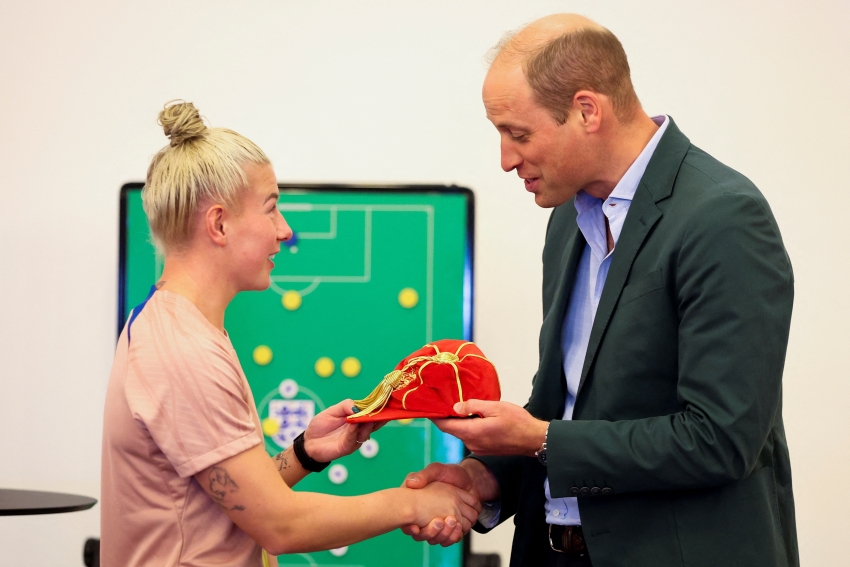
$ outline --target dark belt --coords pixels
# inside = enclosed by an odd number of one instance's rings
[[[573,557],[584,557],[587,553],[587,549],[581,526],[568,526],[549,524],[549,542],[551,547],[554,551],[566,554]]]

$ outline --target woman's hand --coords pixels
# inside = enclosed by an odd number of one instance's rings
[[[358,448],[359,444],[367,440],[373,431],[378,429],[383,423],[367,423],[359,424],[350,422],[345,418],[353,413],[353,400],[347,399],[322,411],[312,419],[304,434],[305,448],[308,455],[313,459],[320,462],[327,462],[349,454]]]
[[[417,497],[415,504],[416,525],[422,530],[431,527],[443,532],[443,537],[432,543],[438,543],[445,547],[458,542],[470,529],[475,523],[481,508],[478,498],[469,492],[452,485],[441,482],[434,482],[416,491]]]
[[[498,485],[490,472],[480,461],[473,459],[466,459],[460,464],[431,463],[421,471],[409,474],[402,485],[404,487],[418,489],[435,482],[451,484],[474,495],[480,501],[493,501],[499,498]],[[458,542],[464,534],[458,526],[457,520],[451,517],[433,519],[426,527],[411,524],[402,527],[402,532],[410,536],[416,541],[426,541],[432,545],[448,546]]]

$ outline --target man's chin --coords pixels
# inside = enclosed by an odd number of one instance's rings
[[[534,197],[536,205],[541,208],[554,208],[564,203],[565,201],[558,199],[552,197],[554,196],[543,193],[536,193]]]
[[[536,205],[542,208],[553,208],[562,205],[568,201],[575,195],[575,192],[570,190],[562,191],[550,191],[542,190],[539,192],[534,193],[534,197]]]

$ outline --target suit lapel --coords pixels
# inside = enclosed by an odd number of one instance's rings
[[[580,392],[595,358],[600,344],[637,254],[654,225],[663,217],[656,203],[668,197],[672,192],[674,182],[680,166],[690,145],[688,138],[679,130],[671,118],[670,122],[655,151],[640,182],[631,205],[616,247],[592,328],[587,351],[582,370],[579,388]]]
[[[544,419],[560,418],[563,412],[563,405],[566,398],[566,385],[562,372],[561,329],[573,283],[579,258],[586,243],[578,228],[574,215],[570,215],[571,223],[566,229],[561,258],[558,267],[560,275],[555,286],[551,305],[546,314],[543,333],[543,340],[545,347],[541,355],[541,362],[538,372],[538,378],[541,382],[540,387],[533,390],[530,410],[532,414]],[[575,207],[571,199],[565,206]]]
[[[644,187],[639,186],[629,210],[628,215],[616,247],[593,324],[579,385],[579,392],[583,385],[598,348],[637,253],[651,229],[662,215]]]
[[[555,320],[562,321],[566,311],[568,299],[572,289],[572,285],[574,281],[579,259],[586,243],[583,236],[580,231],[577,223],[573,222],[573,226],[570,230],[566,239],[564,247],[561,266],[562,270],[561,276],[556,288],[551,311],[556,316]],[[562,325],[557,325],[559,331]],[[558,338],[558,344],[560,344],[560,338]]]

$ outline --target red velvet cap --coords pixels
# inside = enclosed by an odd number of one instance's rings
[[[418,417],[433,418],[456,417],[468,417],[454,412],[453,407],[455,403],[473,399],[496,401],[500,400],[500,385],[495,367],[474,343],[458,340],[443,339],[426,345],[401,361],[392,372],[386,375],[370,396],[354,403],[361,411],[348,417],[351,422],[375,422]]]

